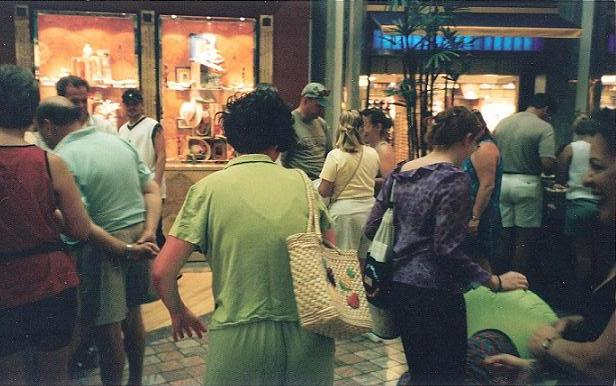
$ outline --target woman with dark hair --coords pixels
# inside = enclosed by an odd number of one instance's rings
[[[484,120],[481,112],[473,109],[473,113],[477,119],[480,129],[477,140],[478,148],[462,163],[462,168],[470,178],[471,197],[473,201],[471,216],[468,226],[469,236],[465,244],[465,252],[485,269],[491,271],[492,262],[495,255],[496,247],[502,226],[499,205],[500,190],[503,170],[499,149]]]
[[[501,354],[488,357],[483,362],[487,365],[511,373],[520,377],[516,383],[539,383],[543,378],[564,380],[565,384],[613,384],[616,376],[616,323],[614,294],[616,289],[616,262],[612,266],[606,278],[593,290],[589,303],[581,316],[572,316],[563,318],[551,325],[546,325],[537,329],[527,345],[536,360],[527,360],[508,354]],[[612,243],[616,216],[616,115],[614,110],[604,109],[591,116],[599,122],[596,135],[592,138],[590,152],[590,168],[582,182],[598,197],[599,219],[606,228],[610,230]]]
[[[371,108],[361,111],[363,122],[363,135],[365,140],[370,146],[376,150],[379,156],[380,164],[379,173],[375,181],[375,191],[378,193],[385,180],[393,170],[396,165],[395,160],[394,150],[390,143],[390,130],[393,124],[391,119],[383,110],[376,108]]]
[[[176,276],[193,250],[200,250],[208,257],[212,272],[215,307],[209,326],[209,358],[205,378],[205,384],[238,385],[257,384],[333,384],[334,340],[308,331],[299,325],[285,238],[296,233],[305,232],[308,219],[308,209],[304,178],[295,170],[285,169],[273,161],[295,143],[292,114],[274,89],[259,88],[253,92],[231,98],[219,118],[228,140],[238,154],[222,171],[209,175],[191,187],[163,248],[153,266],[153,281],[171,317],[173,338],[177,340],[195,334],[200,338],[206,329],[202,321],[185,306],[178,291]],[[321,226],[326,237],[334,241],[325,208],[314,191],[321,215]]]
[[[387,207],[387,201],[393,188],[393,198],[395,233],[392,286],[392,304],[395,320],[401,335],[412,384],[459,384],[463,382],[467,343],[466,312],[463,294],[473,283],[480,283],[496,291],[527,288],[528,284],[524,276],[513,271],[499,276],[489,274],[464,253],[462,248],[471,214],[471,205],[468,176],[458,167],[472,152],[480,130],[474,115],[464,107],[455,107],[438,114],[426,138],[434,150],[428,155],[408,162],[402,166],[401,171],[390,175],[377,199],[366,226],[365,235],[372,240]]]

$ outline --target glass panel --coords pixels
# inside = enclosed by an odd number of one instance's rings
[[[165,128],[168,158],[184,161],[218,161],[223,162],[232,157],[234,151],[228,146],[216,119],[216,113],[222,110],[229,96],[253,89],[255,84],[255,19],[222,19],[174,16],[161,16],[161,34],[162,56],[161,61],[162,109],[162,124]]]
[[[36,73],[41,83],[41,98],[56,95],[55,84],[62,76],[73,75],[81,77],[89,83],[91,90],[88,104],[90,112],[110,121],[117,128],[127,120],[123,111],[120,107],[121,95],[126,88],[139,88],[138,61],[135,51],[135,31],[136,15],[94,14],[81,14],[77,13],[63,14],[48,12],[38,12],[35,42],[35,59]]]

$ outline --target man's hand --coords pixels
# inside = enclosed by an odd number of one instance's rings
[[[139,244],[134,244],[128,257],[129,259],[133,260],[150,259],[155,257],[161,249],[154,243],[147,242]]]
[[[156,243],[156,239],[155,232],[156,231],[145,229],[144,230],[139,238],[136,242],[138,244],[142,244],[147,242]]]
[[[518,380],[514,383],[522,384],[526,384],[529,382],[523,381],[530,379],[532,368],[532,361],[523,359],[510,354],[497,354],[499,355],[489,356],[484,359],[483,364],[491,369],[491,371],[512,380]]]
[[[519,289],[524,289],[524,290],[528,289],[528,281],[526,277],[522,274],[514,271],[510,271],[501,275],[500,275],[502,291],[509,291]]]
[[[177,312],[170,313],[172,321],[172,334],[174,341],[177,341],[184,338],[185,336],[192,337],[194,333],[198,338],[202,338],[203,333],[207,331],[205,324],[186,307],[183,304],[181,310]]]

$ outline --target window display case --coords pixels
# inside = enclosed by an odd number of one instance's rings
[[[253,90],[255,81],[255,20],[244,18],[237,19],[202,17],[187,17],[170,15],[160,17],[161,55],[160,69],[161,85],[162,124],[165,130],[168,159],[196,163],[224,163],[233,156],[234,151],[227,143],[215,115],[222,110],[228,98],[234,94]]]
[[[60,13],[44,11],[39,11],[36,15],[34,42],[34,54],[35,72],[40,82],[41,98],[56,95],[55,84],[60,78],[67,75],[75,75],[84,79],[91,85],[89,107],[91,114],[98,115],[109,121],[117,128],[127,120],[125,114],[120,106],[122,93],[128,88],[139,88],[139,76],[135,34],[136,28],[136,14],[126,14]]]

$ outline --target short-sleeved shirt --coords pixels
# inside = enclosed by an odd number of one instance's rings
[[[368,146],[363,146],[363,156],[358,152],[351,153],[336,149],[329,152],[326,159],[321,172],[320,178],[334,183],[334,191],[332,197],[339,199],[366,198],[374,196],[374,186],[375,178],[378,173],[380,165],[379,156],[375,149]]]
[[[466,291],[472,283],[482,283],[490,280],[490,275],[464,253],[463,244],[467,234],[468,224],[471,214],[471,202],[469,190],[469,177],[459,168],[447,163],[438,163],[408,171],[392,173],[385,182],[366,223],[365,234],[371,240],[375,235],[387,207],[394,180],[396,182],[393,196],[395,236],[393,266],[393,281],[418,287],[438,289],[452,293],[460,293]]]
[[[290,168],[297,168],[302,170],[313,180],[318,178],[327,154],[332,149],[332,145],[329,131],[325,120],[319,117],[305,122],[298,109],[291,112],[294,119],[294,128],[297,139],[297,143],[294,149],[282,154],[281,159],[283,166]]]
[[[290,235],[306,231],[308,216],[305,182],[296,170],[288,170],[273,162],[267,155],[251,154],[237,157],[229,162],[223,170],[207,176],[191,187],[169,234],[192,244],[207,255],[213,274],[213,293],[215,301],[215,308],[209,329],[217,329],[262,320],[285,321],[297,321],[298,317],[291,277],[286,239]],[[330,227],[324,206],[318,199],[318,193],[311,188],[321,211],[321,226],[323,230]]]
[[[89,214],[93,221],[108,232],[113,232],[144,221],[146,210],[143,195],[143,186],[154,177],[131,145],[116,135],[112,135],[96,131],[93,127],[76,130],[64,137],[54,150],[66,163],[74,176]]]
[[[499,145],[503,164],[504,173],[517,174],[540,175],[542,170],[541,158],[555,158],[555,148],[554,131],[551,125],[532,113],[526,111],[513,114],[499,122],[494,131],[494,136]]]

